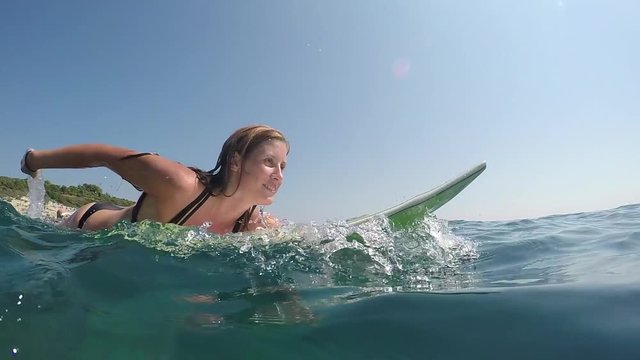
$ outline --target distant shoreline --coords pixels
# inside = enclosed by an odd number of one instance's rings
[[[85,204],[93,202],[107,202],[122,206],[129,206],[134,203],[129,200],[115,197],[104,192],[101,188],[96,185],[90,184],[85,184],[74,186],[61,186],[45,180],[44,185],[46,192],[43,217],[55,221],[59,219],[61,215],[66,215],[73,212],[79,207]],[[28,187],[27,180],[23,179],[0,176],[0,198],[8,202],[21,214],[26,215],[29,206]]]
[[[52,220],[59,220],[58,211],[65,215],[72,213],[77,209],[67,206],[51,200],[48,201],[45,201],[43,214],[45,219]],[[2,198],[9,203],[22,215],[26,215],[30,202],[27,196],[22,196],[17,198]]]

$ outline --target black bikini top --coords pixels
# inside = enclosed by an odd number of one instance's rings
[[[207,200],[210,196],[214,196],[206,186],[205,189],[190,203],[173,217],[169,222],[178,225],[183,225]],[[246,228],[246,226],[257,206],[254,205],[240,216],[236,221],[232,232],[236,233]],[[132,209],[131,222],[138,222],[138,215],[143,201],[147,195],[144,191]],[[137,153],[139,154],[128,155],[120,159],[123,160],[149,155],[158,155],[155,153]],[[138,186],[132,184],[136,189],[141,190]]]

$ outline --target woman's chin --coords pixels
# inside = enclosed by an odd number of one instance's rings
[[[274,196],[270,196],[262,199],[258,202],[258,205],[270,205],[274,202],[273,201]]]

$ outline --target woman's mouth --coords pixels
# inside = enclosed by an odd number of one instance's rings
[[[277,190],[277,187],[274,185],[270,185],[264,184],[263,187],[269,191],[275,194]]]

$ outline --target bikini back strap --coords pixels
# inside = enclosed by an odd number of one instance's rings
[[[138,153],[125,156],[120,158],[120,160],[126,160],[140,157],[150,155],[158,155],[157,153],[145,152],[141,152],[143,153]],[[128,182],[137,190],[139,191],[143,191],[143,189],[126,179],[124,179]]]
[[[179,225],[183,225],[206,201],[210,195],[208,188],[205,188],[196,199],[195,199],[190,203],[170,220],[169,223],[174,223]]]
[[[140,157],[150,155],[158,155],[158,153],[146,152],[141,152],[143,153],[138,153],[125,156],[120,158],[120,160],[126,160]]]
[[[131,217],[131,222],[134,223],[138,221],[138,216],[142,203],[146,196],[146,192],[143,192],[134,206],[132,210]]]

